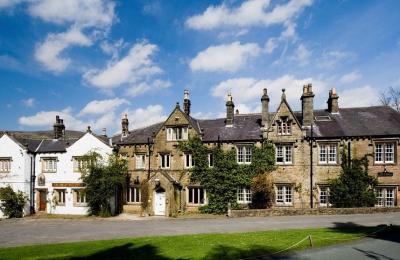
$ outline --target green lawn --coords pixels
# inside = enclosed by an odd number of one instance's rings
[[[6,248],[0,248],[0,259],[123,259],[218,259],[222,260],[229,259],[234,259],[265,254],[271,254],[286,248],[311,234],[314,246],[324,246],[339,243],[347,242],[378,230],[383,227],[342,227],[340,228],[302,229],[294,230],[287,230],[241,233],[219,234],[208,234],[169,236],[147,237],[111,240],[42,245]],[[308,239],[290,250],[298,250],[310,247]]]

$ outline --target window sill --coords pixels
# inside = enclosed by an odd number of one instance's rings
[[[87,203],[83,204],[73,204],[74,207],[88,207]]]
[[[394,162],[374,162],[374,166],[386,166],[386,165],[390,166],[394,166],[397,164]]]
[[[279,207],[286,208],[284,207],[288,208],[293,207],[293,204],[283,204],[275,203],[276,208],[277,207]]]
[[[126,205],[141,205],[142,202],[126,202]]]
[[[192,207],[198,207],[202,206],[207,205],[206,203],[202,204],[188,203],[187,202],[187,206]]]

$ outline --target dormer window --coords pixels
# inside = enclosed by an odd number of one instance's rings
[[[278,135],[291,135],[291,120],[288,119],[288,117],[281,117],[280,120],[277,121],[277,127],[278,125],[277,131],[278,129]]]
[[[167,141],[175,141],[184,140],[188,140],[188,127],[186,126],[184,127],[168,127],[167,130]]]

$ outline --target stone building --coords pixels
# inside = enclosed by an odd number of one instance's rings
[[[261,113],[247,114],[234,113],[234,99],[229,93],[226,104],[226,117],[213,119],[196,119],[190,116],[191,105],[189,92],[185,89],[183,111],[178,103],[165,121],[144,128],[129,130],[129,122],[126,116],[122,119],[122,134],[113,137],[113,143],[118,146],[120,155],[128,159],[130,178],[127,182],[124,210],[128,212],[141,212],[140,184],[145,180],[149,180],[149,215],[171,215],[183,211],[196,211],[198,207],[207,203],[207,191],[201,187],[201,183],[189,183],[189,170],[193,165],[192,155],[181,152],[178,148],[178,143],[183,140],[187,140],[189,136],[199,136],[205,145],[212,147],[220,143],[224,149],[237,149],[237,163],[247,164],[251,163],[253,145],[259,146],[266,138],[275,144],[277,169],[272,173],[276,193],[274,207],[287,207],[304,208],[329,206],[329,191],[328,180],[336,177],[340,172],[340,154],[343,149],[349,149],[351,158],[360,158],[369,153],[369,173],[378,177],[379,185],[376,191],[378,198],[377,206],[397,206],[400,177],[397,148],[399,144],[400,130],[400,114],[391,108],[383,106],[352,108],[340,108],[337,94],[335,89],[330,90],[327,103],[327,109],[314,109],[313,103],[314,96],[311,83],[303,86],[303,93],[300,98],[302,110],[298,112],[292,111],[283,89],[280,103],[275,112],[270,112],[267,90],[261,93]],[[248,204],[251,199],[251,189],[244,187],[238,187],[238,203]],[[208,158],[211,167],[212,158]]]

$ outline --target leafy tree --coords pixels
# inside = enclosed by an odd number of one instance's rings
[[[342,154],[342,168],[340,176],[336,179],[330,181],[330,203],[332,203],[334,207],[341,207],[345,208],[354,207],[372,207],[376,204],[375,188],[378,183],[377,178],[368,174],[368,160],[367,155],[360,159],[352,159],[348,161],[345,151]]]
[[[86,194],[86,198],[89,208],[89,214],[98,216],[106,217],[111,215],[111,206],[110,201],[116,194],[116,189],[117,187],[121,188],[125,181],[128,170],[127,161],[118,157],[117,155],[110,155],[107,163],[103,163],[99,154],[95,153],[90,153],[83,158],[90,162],[87,168],[81,170],[82,174],[82,179],[86,186],[85,192]]]
[[[180,149],[186,153],[192,154],[195,164],[191,171],[190,181],[194,183],[201,183],[207,191],[208,204],[200,208],[200,212],[221,214],[226,212],[228,203],[234,208],[238,208],[237,199],[237,188],[242,186],[249,187],[254,183],[260,184],[260,182],[254,182],[252,178],[262,175],[267,174],[275,168],[274,148],[272,144],[266,141],[261,148],[253,146],[252,151],[253,152],[251,165],[241,165],[237,163],[236,156],[236,150],[223,151],[220,146],[209,149],[202,142],[199,137],[190,138],[188,142],[184,142],[180,144]],[[264,189],[258,189],[255,196],[254,205],[267,207],[273,198],[271,190],[265,191],[271,187],[267,185]],[[212,154],[213,158],[213,167],[208,167],[208,154]],[[256,202],[260,198],[264,203]]]
[[[24,207],[28,200],[24,193],[20,191],[15,192],[10,186],[0,188],[0,201],[2,201],[0,204],[0,209],[6,217],[11,218],[22,218],[23,216],[23,211]]]

